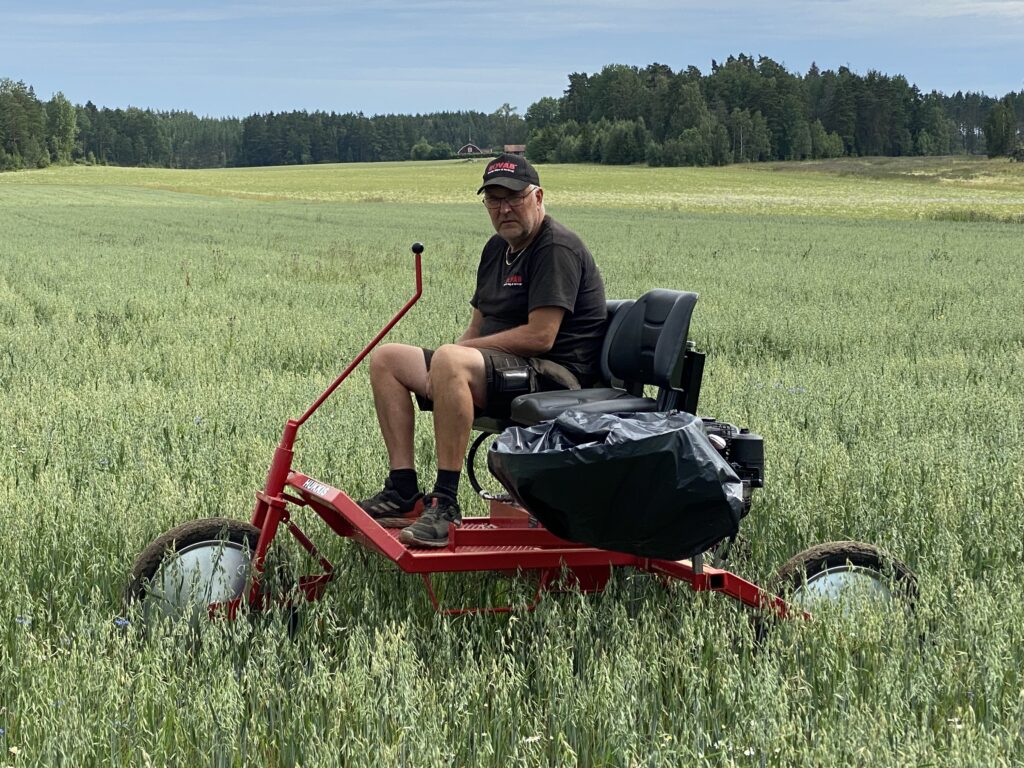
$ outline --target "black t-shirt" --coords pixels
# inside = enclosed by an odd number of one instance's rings
[[[528,312],[541,307],[558,307],[566,310],[553,346],[543,357],[562,365],[574,373],[585,387],[599,376],[599,357],[607,311],[603,282],[590,252],[576,234],[546,215],[537,236],[526,250],[518,255],[509,254],[507,242],[496,234],[484,246],[478,270],[476,289],[470,303],[483,314],[482,337],[528,323]]]

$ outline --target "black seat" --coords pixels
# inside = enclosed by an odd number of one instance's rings
[[[627,396],[640,390],[634,387],[629,391],[625,391],[625,384],[620,380],[616,380],[610,372],[608,364],[610,341],[614,331],[625,317],[625,311],[635,304],[635,300],[608,300],[600,362],[601,372],[601,387],[585,390],[562,390],[544,393],[553,397],[561,395],[566,398],[563,410],[581,403],[580,393],[591,393],[604,392],[604,396],[596,399],[609,399],[621,396]],[[493,434],[499,433],[510,426],[520,426],[537,423],[537,421],[526,422],[484,415],[476,418],[473,424],[473,430]],[[582,397],[595,397],[584,394]]]
[[[687,367],[688,332],[693,310],[698,297],[696,293],[654,288],[635,301],[621,302],[613,309],[601,354],[602,377],[607,386],[584,389],[536,393],[520,396],[512,402],[510,419],[514,424],[531,426],[554,418],[569,408],[599,413],[630,413],[679,409],[695,412],[702,368],[694,381],[693,363]],[[658,387],[657,398],[645,397],[642,390],[647,385]]]
[[[476,452],[489,435],[499,433],[511,426],[531,426],[555,418],[564,411],[572,408],[601,413],[631,413],[653,411],[681,410],[695,414],[702,380],[704,355],[688,343],[688,330],[698,294],[664,289],[653,289],[636,300],[609,300],[607,327],[600,358],[601,386],[578,390],[563,390],[523,395],[512,401],[510,419],[476,418],[473,427],[481,433],[471,446],[467,459],[467,469],[474,490],[482,492],[472,465]],[[657,386],[657,397],[644,397],[644,386]]]

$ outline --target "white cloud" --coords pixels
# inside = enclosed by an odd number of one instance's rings
[[[1024,0],[941,0],[893,3],[888,0],[779,0],[769,4],[747,0],[723,0],[711,6],[704,0],[634,0],[626,6],[619,0],[551,0],[522,0],[513,7],[476,0],[382,0],[369,5],[358,3],[301,3],[291,6],[274,3],[179,3],[148,7],[136,3],[70,4],[66,10],[12,13],[7,18],[14,23],[50,26],[117,26],[180,23],[209,24],[237,21],[280,18],[295,21],[353,17],[353,21],[369,29],[385,29],[414,20],[420,29],[479,26],[482,36],[491,25],[506,24],[523,39],[548,38],[563,32],[660,29],[695,18],[713,24],[717,19],[732,25],[761,27],[765,22],[810,32],[811,22],[877,28],[883,19],[886,26],[905,20],[911,22],[965,19],[990,20],[994,25],[1024,20]]]
[[[141,25],[171,23],[204,23],[275,18],[297,15],[295,9],[277,5],[239,5],[231,4],[218,7],[214,5],[192,8],[177,6],[158,8],[140,8],[136,6],[126,6],[124,10],[111,10],[95,11],[81,10],[17,13],[10,16],[13,22],[35,25],[70,26],[90,26]],[[307,14],[315,11],[322,14],[329,9],[322,7],[304,9]]]
[[[1024,20],[1024,3],[1020,0],[986,0],[979,2],[972,0],[937,0],[927,3],[911,3],[893,6],[880,2],[874,3],[879,11],[883,10],[888,14],[900,15],[912,18],[961,18],[965,17]]]

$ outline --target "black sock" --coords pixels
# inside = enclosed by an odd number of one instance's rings
[[[461,472],[459,471],[443,470],[439,469],[437,473],[437,477],[433,491],[436,494],[441,494],[453,500],[457,500],[458,488]]]
[[[408,468],[404,469],[394,469],[390,471],[389,477],[393,487],[400,496],[404,499],[408,499],[416,495],[419,491],[417,474],[415,469]]]

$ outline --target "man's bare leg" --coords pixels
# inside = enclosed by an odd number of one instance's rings
[[[449,344],[438,348],[433,355],[429,374],[428,389],[433,401],[437,466],[439,470],[461,471],[468,445],[474,418],[474,405],[483,406],[486,402],[486,374],[483,354],[478,349]]]
[[[425,500],[426,507],[421,517],[401,532],[398,540],[407,546],[437,548],[448,546],[450,525],[460,525],[462,518],[456,498],[459,476],[468,444],[474,416],[474,404],[483,405],[486,401],[486,374],[483,354],[477,349],[455,345],[445,345],[433,352],[428,379],[428,395],[433,400],[436,450],[438,473],[434,490]]]
[[[411,393],[426,395],[428,390],[428,376],[423,350],[418,347],[400,344],[385,344],[375,349],[370,360],[370,374],[376,412],[382,435],[388,452],[390,469],[415,469],[414,442],[414,424],[415,414]]]

